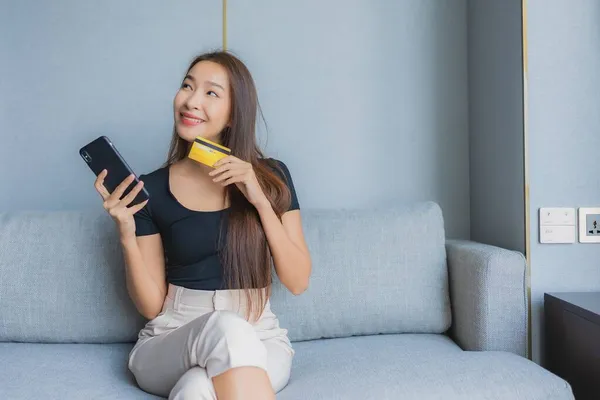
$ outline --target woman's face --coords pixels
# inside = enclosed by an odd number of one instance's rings
[[[217,142],[220,141],[220,133],[229,123],[231,106],[229,81],[227,70],[219,64],[209,61],[200,61],[188,73],[174,99],[174,118],[176,130],[179,136],[190,143],[198,136]]]

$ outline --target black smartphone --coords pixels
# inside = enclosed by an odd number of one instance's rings
[[[104,181],[104,185],[111,194],[120,183],[130,175],[134,174],[135,178],[133,182],[128,186],[121,198],[127,195],[139,181],[138,177],[124,159],[107,136],[101,136],[81,148],[79,152],[81,156],[97,177],[105,168],[107,171],[107,175]],[[128,206],[132,206],[149,199],[149,194],[144,186]]]

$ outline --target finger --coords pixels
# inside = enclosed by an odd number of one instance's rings
[[[97,177],[94,183],[94,186],[103,199],[106,200],[110,195],[109,191],[106,188],[103,184],[105,178],[107,174],[107,170],[103,170]]]
[[[120,200],[124,192],[134,179],[135,178],[133,174],[131,174],[121,182],[113,192],[111,195],[112,198],[116,200]]]
[[[102,199],[106,201],[110,197],[110,193],[109,192],[104,185],[95,185],[95,188],[102,198]]]
[[[217,177],[213,178],[213,182],[219,182],[235,176],[238,176],[244,174],[244,171],[236,170],[231,170],[224,172],[220,175]]]
[[[219,174],[230,169],[230,164],[228,164],[217,168],[210,172],[209,171],[209,176],[214,176]]]
[[[243,161],[238,158],[234,156],[230,155],[219,160],[215,163],[212,165],[216,167],[224,164],[241,162]]]
[[[128,208],[132,215],[136,213],[142,209],[148,203],[149,199],[146,200],[136,205],[129,207]]]
[[[137,195],[141,190],[145,182],[141,181],[126,195],[126,196],[121,199],[120,203],[125,206],[127,206],[134,200]]]
[[[242,182],[244,181],[243,176],[234,176],[232,177],[221,183],[219,183],[223,186],[227,186],[234,183]]]
[[[108,200],[110,196],[110,193],[107,188],[103,185],[99,186],[101,187],[96,187],[97,190],[104,201]]]
[[[220,174],[225,171],[240,169],[245,169],[245,165],[241,164],[228,163],[210,172],[209,173],[210,176],[215,176]]]
[[[105,169],[103,169],[98,175],[95,181],[95,185],[98,184],[103,184],[104,180],[107,175],[107,170]]]

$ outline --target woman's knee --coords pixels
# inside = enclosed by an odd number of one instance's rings
[[[168,398],[170,400],[216,400],[216,396],[212,380],[208,377],[206,369],[199,367],[193,367],[186,372],[178,381],[171,391]]]
[[[210,319],[212,323],[212,327],[217,332],[228,340],[238,341],[242,340],[250,342],[260,342],[260,341],[252,325],[238,314],[231,311],[221,310],[212,312]]]
[[[293,355],[286,349],[284,344],[266,341],[264,344],[268,352],[267,371],[273,390],[277,393],[287,386],[290,378],[292,365]]]
[[[216,335],[214,343],[213,355],[207,362],[206,367],[211,378],[224,372],[229,369],[242,366],[255,366],[266,370],[267,358],[267,351],[264,345],[259,338],[251,324],[236,313],[228,311],[215,311],[210,317],[209,324],[212,331],[211,335]]]

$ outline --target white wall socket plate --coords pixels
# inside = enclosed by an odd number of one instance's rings
[[[566,226],[555,225],[553,226],[541,226],[540,231],[540,243],[550,243],[554,244],[565,243],[574,243],[576,240],[576,230],[575,226]]]
[[[584,243],[600,243],[600,207],[581,207],[579,210],[579,242]]]
[[[550,243],[554,244],[563,243],[574,243],[576,240],[576,217],[575,208],[567,208],[547,207],[539,209],[539,236],[540,243]]]
[[[576,225],[576,217],[575,208],[555,208],[540,208],[540,225]]]

